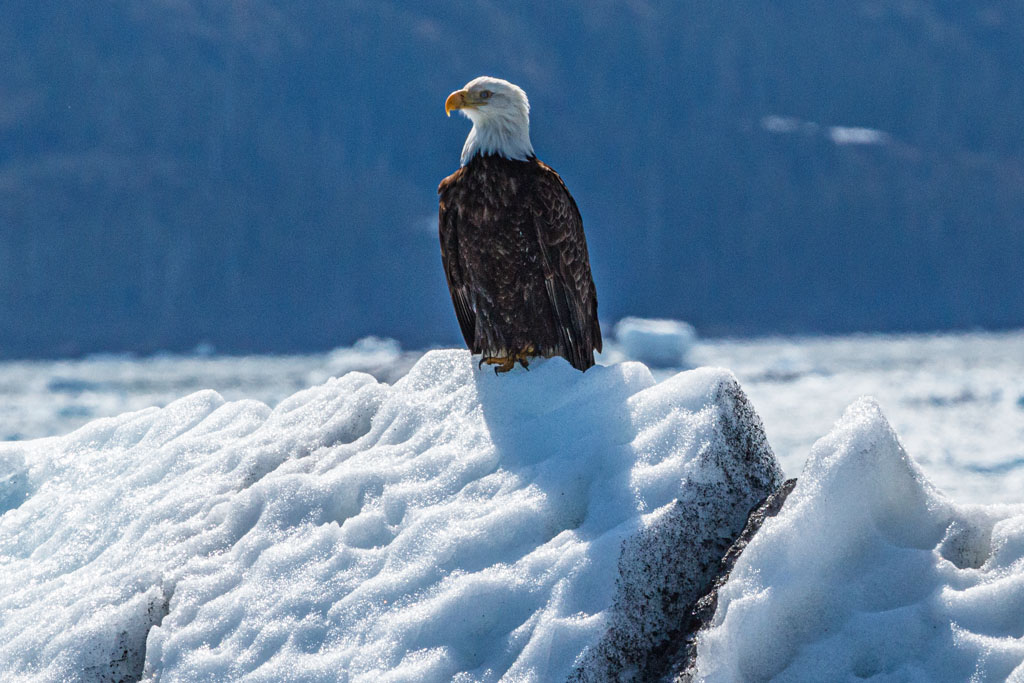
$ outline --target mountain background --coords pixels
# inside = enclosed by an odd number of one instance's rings
[[[499,75],[523,86],[531,98],[533,140],[539,156],[561,172],[583,212],[603,320],[635,315],[682,318],[706,334],[832,333],[1024,326],[1024,3],[1006,0],[959,3],[942,0],[655,2],[267,2],[263,0],[99,0],[92,2],[2,0],[0,92],[0,357],[71,356],[102,351],[187,350],[203,342],[225,352],[283,352],[332,348],[369,334],[395,337],[408,347],[460,342],[441,267],[436,232],[436,185],[456,168],[469,121],[443,116],[445,96],[479,74]]]

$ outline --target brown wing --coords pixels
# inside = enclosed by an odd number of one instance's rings
[[[481,353],[475,342],[476,334],[476,315],[471,304],[470,292],[460,264],[457,203],[452,200],[452,189],[458,176],[462,169],[443,181],[438,188],[439,196],[439,233],[443,266],[459,325],[467,346],[472,353]]]
[[[553,309],[558,333],[566,358],[576,368],[583,370],[593,366],[593,352],[602,350],[602,338],[597,313],[596,291],[592,277],[581,215],[575,202],[558,174],[545,164],[538,162],[542,170],[537,175],[533,213],[542,253],[546,290]]]

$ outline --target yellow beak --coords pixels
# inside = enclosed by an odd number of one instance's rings
[[[472,105],[467,101],[468,91],[463,89],[452,92],[445,101],[445,107],[446,115],[450,117],[451,111],[461,109]]]

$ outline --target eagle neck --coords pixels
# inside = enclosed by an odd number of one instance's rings
[[[529,133],[529,118],[514,116],[499,116],[475,121],[473,126],[465,142],[461,157],[461,165],[465,166],[476,154],[485,155],[494,154],[513,160],[526,161],[533,157],[534,153]]]

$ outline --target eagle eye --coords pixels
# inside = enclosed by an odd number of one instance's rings
[[[487,90],[482,90],[479,94],[480,99],[485,99],[485,100],[491,97],[492,93],[491,91]]]

